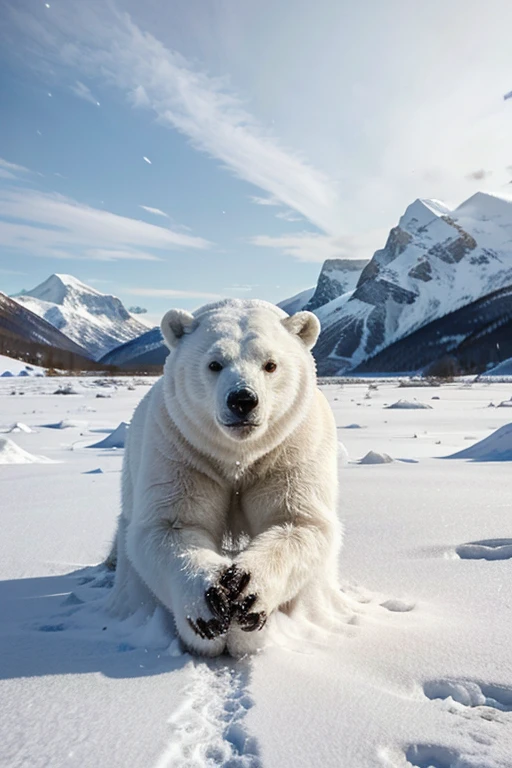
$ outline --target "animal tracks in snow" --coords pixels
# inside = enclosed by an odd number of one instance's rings
[[[423,686],[423,694],[433,702],[438,702],[448,713],[458,715],[473,721],[474,726],[483,719],[494,725],[490,727],[501,727],[512,722],[512,686],[504,686],[461,679],[438,679],[425,682]],[[384,748],[379,754],[383,764],[389,768],[474,768],[483,768],[496,764],[488,752],[490,746],[496,738],[496,734],[479,726],[475,732],[470,733],[471,738],[485,751],[487,757],[472,755],[471,760],[461,752],[451,747],[430,743],[417,743],[406,746],[404,750]]]
[[[461,754],[457,750],[436,744],[412,744],[407,747],[403,753],[401,750],[391,750],[385,749],[381,751],[380,757],[384,765],[389,768],[469,768],[469,764],[465,763],[461,758]]]
[[[455,704],[458,708],[449,711],[460,711],[464,708],[471,708],[478,716],[488,720],[494,720],[498,717],[497,713],[512,713],[512,687],[501,686],[492,684],[479,683],[468,680],[434,680],[426,682],[423,689],[426,696],[432,700],[442,700],[451,705]]]
[[[406,751],[405,756],[408,762],[406,764],[414,766],[418,768],[463,768],[465,764],[461,759],[460,753],[453,749],[437,745],[427,744],[415,744],[409,746]]]
[[[104,612],[104,600],[113,584],[114,573],[101,566],[85,569],[71,577],[72,591],[61,603],[59,613],[46,617],[44,622],[30,622],[26,629],[49,633],[70,633],[75,637],[87,637],[94,641],[103,640],[110,644],[112,655],[145,649],[146,653],[144,664],[147,669],[166,668],[165,657],[182,656],[185,685],[182,705],[167,719],[171,732],[168,744],[153,768],[262,768],[256,741],[247,731],[244,722],[246,714],[254,704],[249,692],[250,662],[221,658],[217,660],[192,659],[181,647],[168,616],[159,607],[152,615],[141,617],[140,627],[131,620],[114,621]],[[150,651],[158,649],[165,652],[154,654],[153,660]],[[161,663],[154,659],[165,659]],[[170,677],[171,686],[175,679]]]
[[[455,551],[459,558],[465,559],[503,560],[512,558],[512,538],[497,538],[472,542],[463,544],[457,546]]]
[[[248,667],[242,662],[237,663],[222,661],[198,661],[189,663],[189,682],[184,692],[185,696],[183,704],[168,720],[172,733],[170,744],[153,768],[214,768],[220,766],[224,768],[262,768],[256,741],[246,731],[243,718],[254,703],[248,693]]]

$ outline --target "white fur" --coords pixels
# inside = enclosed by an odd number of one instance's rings
[[[159,602],[173,614],[179,636],[192,651],[213,656],[227,650],[234,656],[255,650],[262,642],[266,631],[242,632],[235,620],[226,633],[212,640],[201,639],[190,627],[186,617],[211,619],[204,597],[205,591],[233,561],[252,576],[244,594],[258,594],[253,610],[271,614],[279,609],[287,610],[304,600],[314,601],[338,591],[337,558],[342,536],[336,513],[337,477],[337,444],[335,424],[329,406],[316,386],[314,361],[310,352],[320,328],[316,316],[304,311],[291,318],[275,306],[261,301],[228,300],[204,307],[193,314],[173,309],[162,320],[162,332],[171,350],[162,376],[139,404],[131,422],[123,466],[122,507],[112,560],[117,555],[117,571],[110,603],[111,612],[124,617],[140,611],[150,613]],[[250,387],[260,399],[253,416],[258,425],[252,431],[235,433],[223,425],[230,415],[226,405],[227,392],[238,386]],[[239,552],[226,549],[226,539],[244,544]],[[213,359],[224,364],[221,373],[213,373],[208,366]],[[263,365],[271,359],[278,367],[268,374]]]

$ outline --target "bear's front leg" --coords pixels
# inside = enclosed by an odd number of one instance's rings
[[[213,586],[218,583],[219,577],[231,564],[230,560],[219,553],[218,546],[213,536],[203,529],[183,527],[179,528],[145,525],[132,524],[128,528],[126,543],[128,556],[136,570],[156,597],[173,615],[177,631],[184,644],[193,652],[210,656],[220,655],[226,647],[226,636],[229,625],[218,606],[211,598]]]
[[[247,548],[235,559],[235,566],[250,576],[249,587],[245,590],[251,592],[250,612],[239,620],[235,616],[228,633],[228,650],[232,655],[237,656],[253,652],[263,645],[264,633],[255,632],[247,633],[252,629],[260,629],[264,626],[266,618],[282,605],[286,604],[297,596],[309,581],[317,577],[322,568],[327,570],[332,559],[334,545],[337,540],[333,524],[324,519],[313,525],[304,523],[275,525],[255,537]]]

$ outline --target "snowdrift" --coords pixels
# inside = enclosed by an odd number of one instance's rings
[[[107,449],[112,448],[124,448],[126,440],[127,432],[130,424],[126,422],[121,422],[113,432],[101,441],[87,447],[94,448],[103,448]]]
[[[22,464],[45,463],[54,463],[49,459],[42,456],[36,456],[26,451],[20,447],[13,441],[7,438],[0,438],[0,464]]]
[[[470,459],[474,461],[512,461],[512,422],[498,429],[489,436],[470,447],[444,458],[453,459]]]

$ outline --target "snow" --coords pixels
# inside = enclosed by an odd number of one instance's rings
[[[44,319],[86,350],[93,360],[97,360],[109,351],[121,344],[137,337],[147,331],[147,324],[131,316],[117,297],[102,293],[82,282],[73,276],[65,274],[54,274],[41,284],[19,296],[15,297],[15,301]]]
[[[457,382],[436,388],[409,389],[412,399],[442,395],[433,410],[383,410],[399,396],[398,380],[381,380],[370,401],[364,399],[368,383],[323,386],[339,426],[360,422],[366,428],[343,430],[343,441],[350,456],[360,457],[375,449],[398,459],[385,467],[340,463],[340,513],[346,528],[339,569],[351,616],[332,633],[298,624],[282,615],[275,618],[270,646],[251,659],[206,661],[183,652],[164,611],[126,623],[111,620],[101,608],[113,574],[94,565],[107,554],[119,508],[119,487],[123,450],[108,451],[86,447],[129,418],[151,382],[128,377],[112,382],[110,399],[96,399],[100,380],[72,378],[78,396],[65,398],[51,394],[71,380],[27,378],[16,381],[17,396],[11,396],[12,380],[0,380],[0,431],[19,421],[33,430],[16,434],[16,446],[33,455],[44,455],[56,463],[0,466],[0,546],[0,764],[6,768],[79,766],[83,768],[212,768],[218,766],[261,768],[403,768],[433,766],[437,768],[509,768],[512,751],[512,666],[510,662],[510,566],[512,558],[512,475],[509,461],[439,460],[468,448],[467,434],[478,444],[510,424],[510,412],[486,405],[510,399],[510,383]],[[82,436],[72,429],[44,429],[40,425],[87,418],[89,426]]]
[[[90,446],[92,448],[124,448],[129,425],[127,422],[121,422],[108,436],[101,441]]]
[[[32,429],[25,424],[21,422],[16,422],[7,430],[6,431],[10,433],[16,432],[20,432],[31,433]]]
[[[507,376],[512,377],[512,357],[499,364],[493,368],[485,372],[484,376]]]
[[[446,458],[469,459],[482,462],[495,461],[512,461],[512,422],[501,427],[489,436],[469,447]]]
[[[25,375],[32,376],[40,376],[45,375],[45,369],[39,366],[29,365],[24,362],[4,355],[0,355],[0,376],[5,377]]]
[[[392,404],[384,407],[391,409],[416,409],[431,410],[432,406],[422,402],[417,401],[416,399],[410,400],[404,399],[400,399]]]
[[[317,355],[322,363],[330,357],[330,369],[339,359],[339,372],[352,368],[392,343],[435,320],[512,283],[512,259],[510,247],[510,232],[512,225],[512,196],[478,192],[455,208],[450,208],[437,200],[419,199],[411,204],[400,219],[397,229],[401,247],[389,243],[373,256],[373,276],[355,290],[337,298],[315,311],[322,323],[325,346],[321,335]],[[340,336],[345,335],[350,343],[346,358],[338,349]],[[331,336],[326,331],[334,324],[340,332]],[[429,273],[422,278],[418,276],[425,267]]]
[[[392,463],[393,459],[386,453],[382,453],[372,450],[371,450],[358,462],[361,464],[383,464]]]
[[[303,309],[314,294],[316,286],[314,286],[300,292],[289,298],[285,299],[278,303],[278,306],[290,315],[291,315]]]
[[[26,451],[17,445],[13,440],[6,438],[0,438],[0,464],[19,464],[42,463],[49,463],[48,459],[42,456],[36,456]]]

